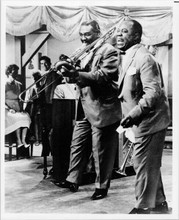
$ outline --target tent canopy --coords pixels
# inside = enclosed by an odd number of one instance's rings
[[[137,20],[143,27],[143,31],[142,42],[147,45],[153,45],[163,43],[171,38],[172,28],[172,8],[170,7],[106,7],[97,6],[91,7],[84,6],[82,7],[73,7],[51,6],[6,6],[6,33],[17,36],[21,36],[29,34],[38,29],[42,28],[42,25],[46,25],[48,31],[52,36],[61,41],[66,42],[72,41],[79,38],[79,32],[80,24],[84,21],[88,19],[92,19],[96,20],[99,24],[101,28],[102,33],[104,33],[113,26],[118,26],[126,17]]]

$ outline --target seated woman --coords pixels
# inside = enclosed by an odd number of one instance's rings
[[[21,92],[21,83],[16,80],[18,73],[19,68],[16,64],[12,64],[7,67],[6,72],[7,80],[5,86],[5,135],[9,134],[15,131],[17,139],[17,145],[19,149],[28,148],[29,148],[30,145],[26,143],[26,137],[28,129],[30,126],[31,120],[28,114],[29,113],[24,112],[22,108],[22,103],[20,103],[19,99],[19,95]]]

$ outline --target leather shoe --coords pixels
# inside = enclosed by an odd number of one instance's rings
[[[54,172],[53,167],[49,170],[49,175],[53,175]]]
[[[50,182],[56,185],[56,184],[59,185],[60,183],[60,181],[54,178],[52,177],[54,176],[51,176],[46,179],[50,179]]]
[[[78,184],[74,183],[71,183],[69,188],[71,192],[77,192],[79,187]]]
[[[54,180],[56,181],[53,181],[54,184],[59,187],[64,188],[69,188],[70,187],[70,183],[66,181],[61,182]]]
[[[107,196],[108,189],[95,189],[95,191],[91,198],[93,200],[98,200],[103,198]]]
[[[168,205],[166,201],[162,202],[161,204],[157,205],[156,206],[156,207],[151,210],[151,213],[154,214],[165,214],[169,213]]]
[[[53,183],[59,187],[64,188],[69,188],[71,192],[77,192],[79,187],[78,184],[69,182],[68,181],[65,181],[61,182],[55,182]]]
[[[23,157],[23,159],[26,155],[26,150],[24,146],[24,145],[21,146],[17,148],[17,153],[19,157]]]
[[[150,214],[150,209],[149,208],[147,209],[138,208],[134,208],[128,213],[131,214]]]

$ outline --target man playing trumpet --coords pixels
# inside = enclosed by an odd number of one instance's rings
[[[94,50],[93,49],[93,54],[89,54],[83,61],[82,59],[78,70],[71,65],[70,68],[66,68],[67,62],[65,66],[60,65],[60,61],[56,66],[65,78],[66,77],[73,78],[77,86],[77,91],[78,97],[77,102],[76,123],[74,129],[71,145],[70,161],[68,175],[64,182],[56,183],[59,187],[68,188],[73,192],[78,191],[83,171],[87,163],[87,152],[89,152],[88,146],[91,139],[92,139],[92,150],[96,175],[95,185],[96,187],[95,191],[91,198],[93,200],[101,199],[107,196],[108,189],[110,186],[110,181],[115,159],[116,152],[118,144],[118,135],[115,129],[119,126],[121,117],[120,103],[118,97],[118,89],[117,85],[118,75],[118,54],[115,48],[108,43],[105,42]],[[82,22],[79,33],[81,40],[84,46],[88,46],[89,45],[100,37],[100,27],[96,21],[92,20],[93,21]]]

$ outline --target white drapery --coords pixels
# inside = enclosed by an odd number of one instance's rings
[[[171,38],[172,28],[172,17],[173,15],[171,7],[112,7],[96,7],[98,6],[90,7],[85,6],[81,7],[74,7],[50,6],[23,6],[19,7],[11,6],[6,6],[6,33],[16,36],[21,36],[26,35],[40,28],[42,25],[46,25],[48,32],[54,37],[62,41],[67,42],[72,41],[79,38],[79,28],[81,23],[87,19],[92,19],[96,20],[99,24],[103,33],[113,26],[117,26],[127,17],[134,19],[138,21],[142,24],[143,28],[143,32],[142,43],[149,45],[155,45],[166,41]]]

